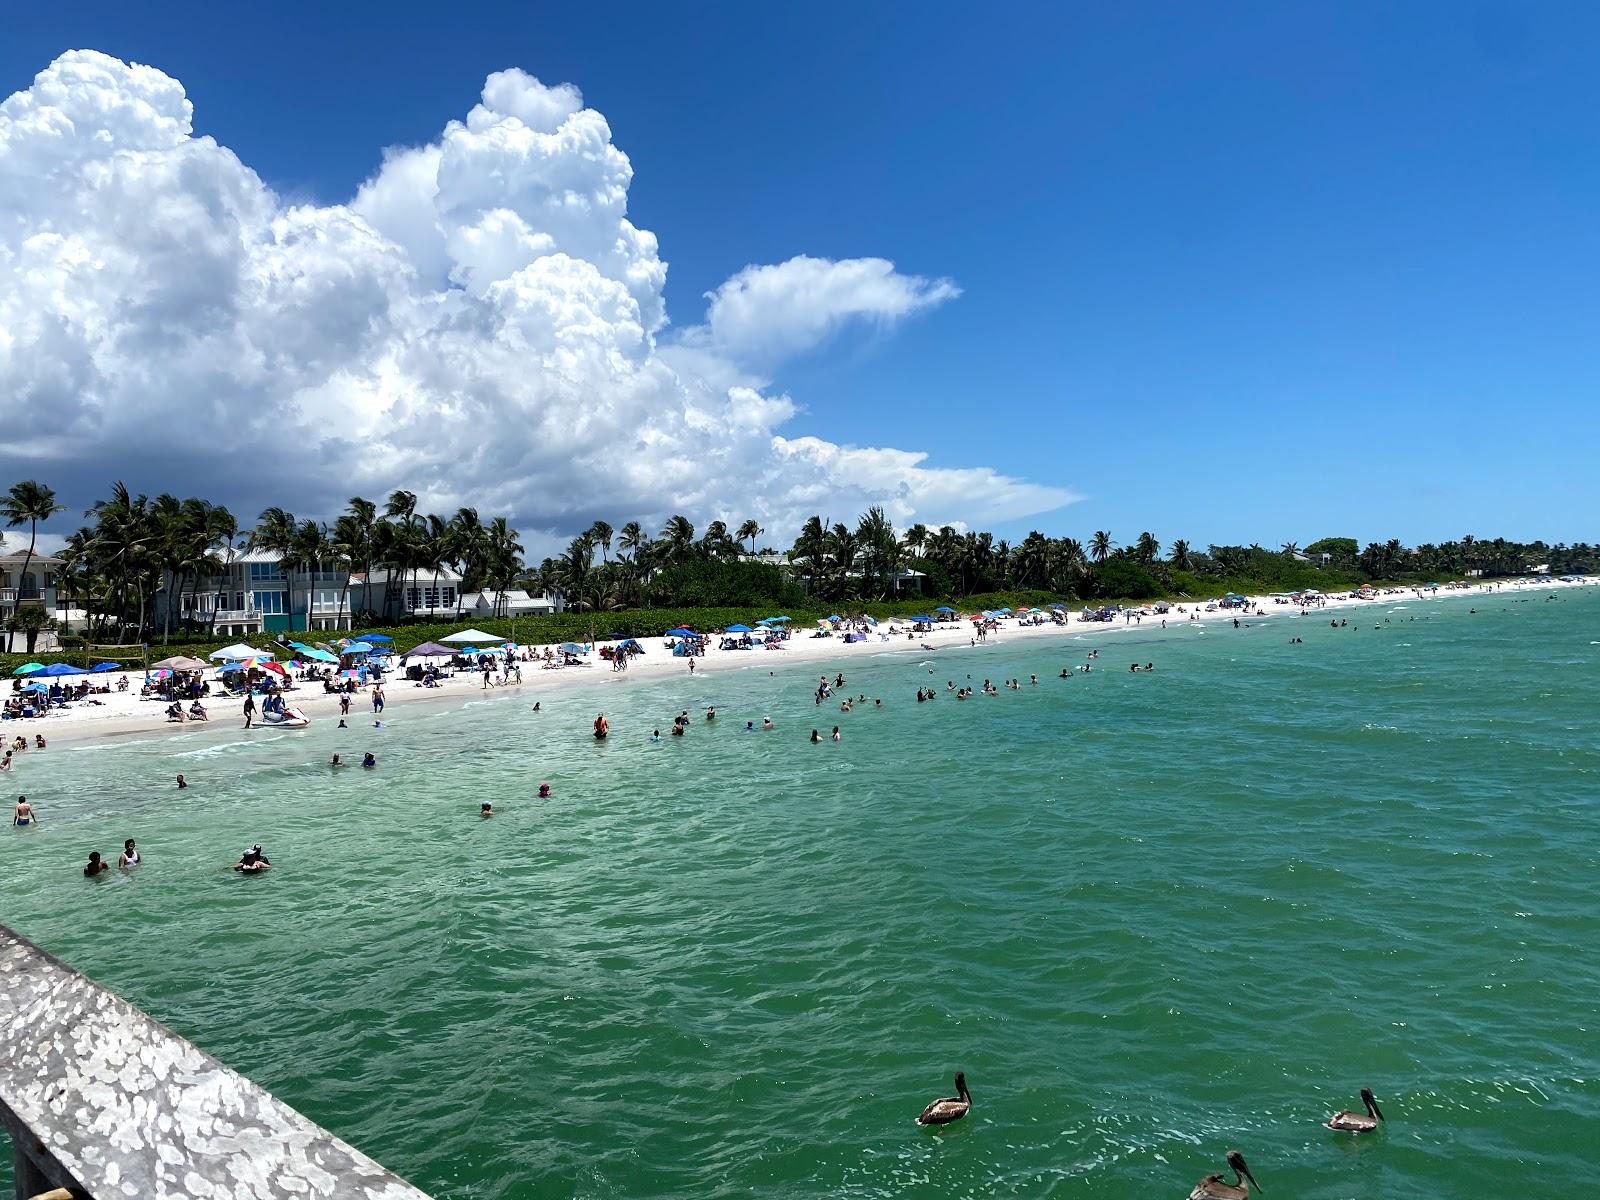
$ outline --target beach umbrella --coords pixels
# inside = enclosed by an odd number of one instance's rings
[[[786,615],[771,616],[773,617],[763,618],[763,623],[778,623],[789,622],[793,619]]]
[[[253,658],[268,658],[272,657],[241,643],[225,647],[211,653],[208,657],[213,661],[238,661]]]
[[[48,685],[41,682],[32,682],[22,685],[20,690],[25,691],[48,692]]]
[[[933,609],[934,613],[953,614],[957,611],[949,606],[938,606]]]
[[[451,656],[460,652],[458,649],[431,642],[424,642],[401,654],[402,658],[417,656],[433,657],[438,656]]]
[[[366,642],[354,641],[346,644],[343,648],[344,654],[369,654],[373,652],[374,647]]]
[[[87,670],[63,663],[55,663],[42,668],[33,674],[37,676],[52,677],[86,674]]]
[[[843,619],[840,615],[834,614],[823,619],[830,622],[836,622]]]
[[[90,673],[101,673],[121,669],[121,664],[110,662],[103,662],[96,665],[90,669]]]
[[[579,655],[587,653],[585,646],[572,642],[565,642],[560,645],[559,649],[563,652],[568,654]]]
[[[913,622],[928,623],[932,623],[933,619],[931,616],[925,615],[915,615],[910,618]]]
[[[327,651],[312,647],[302,649],[300,657],[314,661],[332,664],[339,662],[339,657]]]
[[[370,643],[392,643],[394,639],[388,635],[377,633],[368,633],[357,635],[359,640]]]
[[[665,636],[684,636],[682,637],[694,636],[693,631],[684,627],[678,627],[667,631]]]
[[[21,676],[44,670],[44,664],[34,662],[22,664],[12,672],[13,676]]]
[[[441,639],[445,644],[504,643],[507,639],[470,628],[447,636]]]
[[[1066,611],[1066,606],[1060,603],[1052,603],[1049,607],[1054,610],[1062,611]]]
[[[755,631],[751,627],[741,624],[735,624],[726,627],[724,632],[731,633],[746,633]]]
[[[175,670],[204,670],[207,664],[202,660],[184,656],[174,656],[151,664],[156,668],[165,668]],[[114,666],[108,669],[115,669]]]

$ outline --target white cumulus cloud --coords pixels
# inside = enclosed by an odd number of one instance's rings
[[[835,260],[798,255],[780,264],[747,266],[708,294],[707,323],[687,334],[691,341],[705,343],[734,360],[762,367],[815,347],[847,323],[859,320],[884,325],[959,296],[961,290],[949,279],[932,279],[899,273],[891,262],[878,258]]]
[[[801,258],[743,270],[712,294],[705,323],[674,344],[657,343],[668,322],[657,239],[627,217],[632,168],[602,117],[569,85],[551,87],[516,69],[489,76],[479,104],[426,145],[391,149],[348,204],[289,204],[225,147],[193,132],[193,108],[176,79],[90,50],[65,53],[0,106],[0,400],[8,416],[0,473],[78,482],[85,501],[116,477],[142,488],[205,495],[233,505],[246,520],[268,502],[327,516],[349,496],[409,487],[437,509],[470,502],[533,531],[568,532],[594,518],[758,518],[779,540],[813,510],[839,517],[882,502],[897,520],[1006,519],[1061,506],[1071,495],[982,468],[933,469],[919,452],[856,448],[779,432],[798,410],[758,374],[852,320],[892,322],[958,294],[951,282],[902,274],[886,261]]]

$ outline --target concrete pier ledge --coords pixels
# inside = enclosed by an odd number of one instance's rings
[[[0,924],[0,1118],[15,1144],[17,1197],[30,1198],[58,1190],[89,1200],[237,1200],[430,1200],[421,1192],[133,1006]]]

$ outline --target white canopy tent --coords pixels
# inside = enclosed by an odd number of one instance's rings
[[[251,658],[271,659],[274,655],[261,651],[240,643],[226,647],[213,652],[208,657],[213,661],[238,661]]]
[[[443,637],[440,642],[450,644],[498,644],[506,642],[506,638],[469,628],[465,630]]]

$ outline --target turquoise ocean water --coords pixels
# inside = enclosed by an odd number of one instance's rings
[[[1338,631],[1320,617],[1100,636],[839,660],[849,692],[884,698],[883,711],[812,707],[817,666],[750,670],[629,686],[520,696],[390,708],[388,728],[244,734],[228,730],[29,755],[8,782],[38,802],[38,828],[0,831],[0,916],[438,1197],[1177,1197],[1239,1147],[1270,1195],[1308,1198],[1572,1195],[1588,1190],[1600,1134],[1600,592],[1369,605]],[[1380,1135],[1352,1141],[1318,1125],[1369,1084],[1390,1120]],[[938,1133],[912,1122],[963,1068],[977,1102],[971,1119]],[[134,835],[148,860],[135,874],[85,881],[78,868],[89,848],[113,855]],[[1022,677],[1022,692],[916,705],[915,689]],[[278,869],[242,880],[227,865],[259,839]],[[325,760],[371,748],[380,768],[332,775]],[[682,706],[696,715],[689,737],[647,744]],[[603,705],[615,736],[597,746],[588,723]],[[1056,679],[1098,645],[1100,670]],[[838,722],[841,744],[806,742]],[[777,733],[740,732],[769,713]]]

